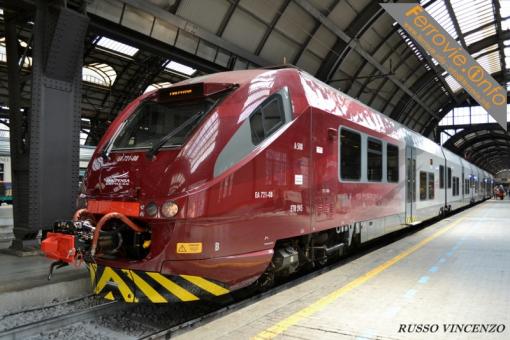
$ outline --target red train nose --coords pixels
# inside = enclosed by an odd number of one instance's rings
[[[47,236],[41,243],[41,249],[46,256],[52,259],[59,260],[68,263],[74,262],[76,253],[75,244],[75,239],[73,235],[58,233],[47,232]]]

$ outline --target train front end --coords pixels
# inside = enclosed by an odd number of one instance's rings
[[[54,224],[53,232],[48,232],[40,247],[48,257],[56,260],[50,270],[68,264],[87,263],[94,292],[108,299],[129,302],[149,301],[155,303],[189,301],[228,294],[229,290],[224,284],[197,274],[196,266],[189,264],[177,272],[167,264],[178,259],[196,260],[204,257],[208,250],[204,248],[201,235],[189,235],[186,217],[189,213],[188,195],[195,190],[206,191],[210,175],[200,165],[213,150],[213,143],[218,134],[218,111],[224,100],[239,87],[236,83],[192,83],[160,90],[138,99],[127,107],[112,124],[97,148],[88,168],[86,177],[80,190],[79,207],[71,221],[61,221]],[[181,234],[180,239],[176,239],[176,233]]]

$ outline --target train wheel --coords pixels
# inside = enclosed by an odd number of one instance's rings
[[[259,291],[265,291],[273,287],[275,283],[276,276],[275,271],[275,267],[272,261],[264,273],[259,277],[255,283],[256,289]]]

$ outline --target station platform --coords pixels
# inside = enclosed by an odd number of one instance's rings
[[[330,271],[181,335],[179,339],[409,339],[510,339],[510,201],[490,200],[443,220],[345,263]]]
[[[54,272],[51,281],[47,279],[50,265],[52,261],[42,256],[32,256],[20,257],[4,253],[0,253],[0,267],[1,271],[0,280],[0,304],[2,310],[0,313],[9,310],[16,310],[32,306],[44,305],[56,300],[62,300],[83,295],[90,292],[90,281],[88,273],[85,266],[77,269],[71,266],[58,269]]]

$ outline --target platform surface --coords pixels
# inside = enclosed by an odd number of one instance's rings
[[[1,271],[0,280],[0,294],[11,291],[17,291],[64,281],[68,281],[89,276],[85,267],[77,268],[69,266],[55,270],[51,281],[47,280],[50,265],[52,261],[42,256],[33,256],[21,257],[0,253],[0,267]]]
[[[180,339],[358,339],[510,339],[510,201],[489,200],[346,263],[333,270],[183,334]],[[416,326],[429,324],[433,328],[428,332],[418,332]]]

